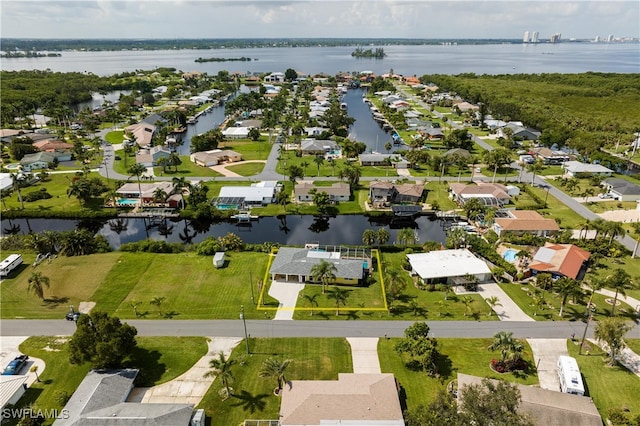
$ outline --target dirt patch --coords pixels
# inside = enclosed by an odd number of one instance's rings
[[[97,302],[80,302],[78,310],[82,313],[87,314],[95,307],[96,303]]]

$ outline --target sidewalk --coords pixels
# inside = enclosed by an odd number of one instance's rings
[[[621,350],[620,355],[615,359],[634,374],[640,377],[640,356],[627,347],[626,347]],[[603,350],[608,352],[608,344],[596,340],[591,338],[587,340],[603,349]]]
[[[478,292],[485,300],[494,296],[497,297],[501,306],[496,306],[494,309],[501,321],[535,321],[534,319],[525,314],[513,300],[500,288],[498,284],[478,284]]]

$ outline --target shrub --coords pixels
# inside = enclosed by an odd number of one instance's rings
[[[180,243],[169,243],[165,241],[151,240],[142,240],[135,242],[125,243],[120,246],[120,251],[129,252],[137,252],[160,253],[179,253],[184,251],[184,244]]]
[[[40,190],[31,192],[25,194],[23,198],[25,202],[31,202],[43,199],[48,199],[52,198],[52,195],[47,192],[45,188],[41,188]]]

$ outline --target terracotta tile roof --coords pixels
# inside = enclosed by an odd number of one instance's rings
[[[475,185],[468,185],[460,183],[450,183],[449,185],[453,192],[459,196],[480,195],[492,196],[498,199],[511,199],[507,192],[507,188],[503,184],[487,183],[482,183]]]
[[[563,244],[545,243],[545,246],[538,250],[529,266],[530,269],[543,272],[556,273],[575,279],[577,278],[584,262],[588,260],[590,256],[589,252],[574,245],[570,244]]]
[[[421,197],[424,190],[424,185],[414,184],[402,184],[396,186],[396,190],[397,190],[399,194],[409,196],[417,197],[417,198]]]
[[[510,218],[500,218],[494,220],[504,231],[559,231],[560,228],[554,219],[548,219],[543,217],[535,211],[529,210],[515,210],[508,213],[514,217]]]

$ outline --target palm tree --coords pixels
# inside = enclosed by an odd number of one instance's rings
[[[320,174],[320,168],[321,166],[324,162],[324,157],[320,156],[316,156],[313,161],[316,163],[317,167],[317,176],[321,175]]]
[[[306,301],[307,300],[311,307],[311,314],[309,315],[313,316],[314,315],[313,308],[315,305],[317,308],[318,304],[318,301],[317,303],[316,299],[318,295],[319,294],[315,293],[313,294],[304,294],[303,297]]]
[[[446,231],[446,238],[445,243],[447,247],[452,247],[456,249],[460,248],[466,241],[468,235],[464,229],[460,227],[453,227]]]
[[[305,160],[303,160],[300,164],[300,168],[301,166],[304,172],[305,171],[306,174],[306,169],[309,165],[309,162]]]
[[[632,259],[636,257],[636,253],[639,245],[640,243],[640,222],[635,222],[631,224],[634,233],[638,238],[634,247],[631,257]]]
[[[143,197],[141,187],[141,182],[140,184],[141,177],[146,171],[146,167],[141,164],[137,163],[132,165],[128,168],[127,172],[131,175],[129,176],[136,176],[138,184],[139,192],[140,203],[142,203],[142,199]]]
[[[513,332],[502,331],[495,334],[493,342],[488,349],[492,351],[499,350],[501,354],[500,362],[508,361],[517,361],[521,359],[524,348],[523,344],[516,339],[513,338]]]
[[[139,314],[137,309],[138,307],[142,302],[141,302],[133,300],[128,303],[128,304],[133,310],[136,318],[139,317]]]
[[[465,306],[465,311],[463,315],[466,316],[472,313],[472,309],[471,306],[473,302],[473,299],[467,296],[466,296],[461,299],[463,303]]]
[[[606,284],[605,280],[598,277],[592,277],[589,281],[584,284],[588,287],[590,291],[590,295],[587,304],[587,311],[586,316],[588,316],[594,294],[599,290],[603,288]]]
[[[610,238],[609,243],[610,244],[612,244],[614,238],[624,234],[625,230],[621,223],[617,222],[608,222],[607,225],[607,232]]]
[[[623,339],[624,335],[632,328],[621,318],[607,318],[596,322],[594,337],[599,341],[606,343],[608,347],[608,351],[609,363],[611,366],[615,365],[616,359],[620,352],[626,345]]]
[[[338,287],[333,287],[326,296],[330,299],[334,299],[336,304],[336,316],[340,315],[339,314],[339,310],[340,304],[345,305],[350,293],[348,290]]]
[[[484,300],[490,305],[491,309],[489,313],[489,316],[492,316],[494,310],[496,306],[501,306],[503,305],[499,302],[499,298],[496,296],[492,296]]]
[[[375,244],[377,240],[377,236],[375,231],[371,229],[367,229],[363,232],[362,239],[363,243],[367,246],[371,246]]]
[[[229,385],[233,382],[234,378],[231,368],[237,361],[226,358],[225,353],[221,350],[218,354],[218,358],[214,358],[209,361],[209,365],[211,369],[204,374],[204,377],[218,377],[221,379],[225,394],[225,399],[233,394],[233,389]]]
[[[626,296],[626,290],[634,288],[634,284],[630,276],[627,272],[620,268],[616,268],[606,279],[607,285],[615,290],[615,294],[611,314],[611,316],[614,316],[618,295]]]
[[[378,246],[383,245],[385,245],[389,240],[390,239],[390,235],[388,231],[384,228],[379,228],[376,232],[376,241]]]
[[[314,265],[311,269],[311,275],[313,280],[322,282],[322,293],[325,294],[325,289],[329,281],[336,278],[335,274],[337,271],[337,267],[332,263],[325,260],[321,260],[320,262]]]
[[[582,223],[579,224],[579,231],[580,229],[579,237],[584,241],[586,238],[589,230],[592,229],[592,224],[590,220],[589,219],[585,219]],[[584,231],[584,236],[582,235],[582,231]]]
[[[166,171],[166,167],[169,166],[169,158],[165,157],[160,157],[156,162],[157,165],[162,167],[162,172],[165,173]]]
[[[177,153],[174,152],[169,155],[168,159],[168,163],[169,165],[174,167],[175,172],[177,173],[178,169],[176,168],[183,163],[180,157]]]
[[[531,185],[532,184],[533,185],[535,181],[536,174],[542,170],[543,169],[543,165],[541,161],[537,160],[533,163],[529,164],[526,168],[528,172],[532,173]]]
[[[28,280],[28,290],[33,292],[42,300],[44,300],[44,287],[49,288],[50,286],[50,279],[47,277],[42,275],[41,272],[33,272],[31,276]]]
[[[398,233],[396,239],[399,244],[407,245],[414,244],[418,241],[417,240],[416,234],[413,229],[409,228],[402,228]]]
[[[286,380],[285,371],[292,361],[291,359],[280,360],[279,358],[271,357],[266,359],[263,363],[259,372],[259,377],[263,377],[274,378],[277,380],[278,395],[287,381]]]
[[[153,193],[153,201],[157,203],[162,203],[166,201],[168,195],[164,189],[160,187],[158,187]]]
[[[161,296],[157,296],[153,298],[152,298],[150,302],[150,304],[156,306],[158,310],[158,313],[161,317],[162,315],[162,311],[161,307],[166,298],[167,297]]]
[[[17,173],[10,173],[10,176],[12,181],[13,189],[16,190],[21,207],[21,209],[24,209],[24,202],[21,193],[20,188],[24,181],[24,177],[21,172]]]
[[[541,273],[537,275],[536,276],[535,281],[535,285],[539,288],[544,289],[542,290],[547,290],[552,287],[553,281],[551,274],[547,273]]]
[[[569,297],[577,298],[583,295],[582,291],[578,282],[570,277],[562,277],[555,282],[554,287],[555,292],[562,298],[560,307],[559,316],[562,317],[564,308]]]

